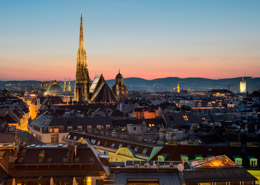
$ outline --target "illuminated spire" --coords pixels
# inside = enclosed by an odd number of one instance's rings
[[[65,93],[67,88],[66,83],[66,78],[64,81],[64,88],[63,90]]]
[[[68,92],[71,92],[71,86],[70,79],[69,77],[68,88]]]
[[[80,17],[81,21],[80,26],[80,30],[79,45],[79,49],[83,49],[84,51],[85,47],[84,38],[83,23],[83,18],[81,13],[81,19]]]
[[[83,18],[81,14],[80,28],[79,45],[79,46],[77,54],[77,59],[76,78],[74,92],[74,101],[88,101],[89,99],[89,90],[91,82],[90,81],[87,65],[87,53],[85,49],[84,37],[83,28]]]

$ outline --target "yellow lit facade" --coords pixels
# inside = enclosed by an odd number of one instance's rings
[[[260,184],[260,170],[248,170],[249,173],[253,175],[253,176],[257,178],[256,184]]]
[[[240,83],[240,93],[246,93],[246,82],[243,78],[242,81]]]
[[[116,152],[108,152],[109,157],[109,161],[112,162],[122,162],[130,160],[133,161],[131,160],[138,161],[142,161],[146,159],[141,159],[136,157],[132,151],[131,151],[127,148],[121,147],[123,148],[119,148]],[[104,152],[104,150],[98,149],[96,149],[100,152]]]
[[[178,82],[177,87],[177,93],[180,93],[180,86]]]

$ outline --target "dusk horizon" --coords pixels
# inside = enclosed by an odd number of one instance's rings
[[[27,0],[0,1],[0,167],[0,185],[166,185],[260,185],[260,28],[260,0],[101,0],[47,0],[43,1]]]

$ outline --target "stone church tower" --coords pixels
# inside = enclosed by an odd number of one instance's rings
[[[79,43],[79,47],[77,55],[77,61],[76,74],[76,78],[74,92],[74,101],[89,101],[89,90],[91,81],[90,81],[87,64],[87,54],[85,50],[84,36],[83,31],[83,19],[81,14],[80,32]]]
[[[123,99],[128,97],[128,89],[126,85],[125,86],[123,79],[124,81],[122,74],[120,72],[120,70],[115,79],[116,84],[113,87],[113,91],[116,96],[117,99]]]

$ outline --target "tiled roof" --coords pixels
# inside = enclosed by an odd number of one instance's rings
[[[71,172],[69,176],[87,175],[90,174],[94,174],[98,175],[105,172],[103,166],[98,158],[93,152],[87,145],[79,145],[76,149],[76,154],[74,146],[47,146],[49,145],[43,146],[38,145],[33,147],[27,146],[20,148],[17,158],[14,163],[15,168],[13,169],[7,165],[11,155],[13,158],[15,154],[13,150],[6,150],[3,159],[0,159],[1,165],[5,167],[12,176],[19,175],[29,176],[34,174],[52,176],[63,175],[63,173]]]
[[[209,182],[217,182],[236,181],[253,181],[257,179],[245,170],[245,169],[237,167],[232,167],[234,168],[220,168],[222,169],[216,168],[199,169],[188,171],[184,171],[184,179],[186,183],[190,183]]]

